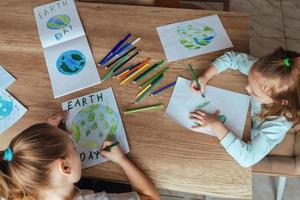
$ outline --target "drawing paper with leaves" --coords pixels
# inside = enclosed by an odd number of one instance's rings
[[[183,78],[178,76],[178,78],[169,103],[166,112],[167,115],[178,123],[189,129],[197,124],[189,118],[189,113],[199,109],[210,113],[214,113],[215,111],[219,110],[220,113],[218,117],[220,121],[224,123],[228,128],[236,134],[242,137],[245,123],[247,115],[249,103],[250,99],[248,95],[241,94],[207,85],[205,92],[205,99],[199,93],[193,92],[190,88],[191,81]],[[215,133],[211,130],[207,128],[202,128],[201,131],[203,133],[215,136]]]
[[[124,128],[114,96],[111,86],[110,88],[91,94],[74,99],[63,103],[62,106],[64,110],[69,110],[68,117],[66,123],[67,128],[72,134],[72,139],[80,156],[82,163],[82,167],[86,168],[108,160],[100,155],[99,150],[104,140],[118,141],[125,154],[129,152],[128,144]]]
[[[45,58],[53,90],[54,97],[57,98],[68,94],[100,83],[100,78],[84,31],[78,14],[74,0],[61,0],[34,8],[35,17],[40,38],[44,51]]]

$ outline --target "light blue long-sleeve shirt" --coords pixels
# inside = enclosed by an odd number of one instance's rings
[[[241,166],[245,167],[249,167],[255,164],[265,157],[273,148],[283,140],[286,134],[293,124],[287,120],[284,116],[279,116],[269,117],[266,119],[261,119],[258,115],[261,111],[261,103],[257,102],[251,97],[250,103],[251,105],[251,140],[247,144],[240,138],[232,132],[230,131],[220,142],[226,150]],[[230,51],[218,58],[212,63],[215,67],[218,73],[230,68],[231,69],[239,70],[239,71],[247,76],[251,67],[256,61],[256,59],[244,53],[241,53]]]

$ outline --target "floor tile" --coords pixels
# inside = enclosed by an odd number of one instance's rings
[[[264,38],[254,37],[250,37],[250,44],[249,42],[250,50],[250,55],[251,55],[258,58],[266,55],[273,52],[275,49],[281,46],[281,47],[286,48],[285,38]]]
[[[300,41],[300,0],[282,0],[282,4],[283,18],[285,29],[286,37],[290,39],[299,39]]]

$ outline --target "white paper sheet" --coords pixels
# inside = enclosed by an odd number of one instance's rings
[[[0,86],[0,90],[4,90],[5,89],[12,84],[15,80],[15,78],[10,74],[0,65],[0,81],[1,79]]]
[[[167,25],[159,27],[157,29],[163,48],[167,58],[168,62],[170,62],[203,54],[227,48],[233,47],[232,43],[227,34],[217,14],[201,18]]]
[[[10,127],[15,123],[26,113],[27,109],[22,105],[12,96],[7,92],[7,91],[4,90],[0,91],[0,134],[2,133]]]
[[[75,5],[74,0],[62,0],[48,4],[47,4],[34,8],[34,12],[36,20],[38,31],[43,48],[47,66],[51,81],[54,97],[57,98],[85,88],[95,85],[100,83],[100,77],[98,72],[87,40]]]
[[[213,113],[217,110],[219,110],[221,115],[226,117],[225,125],[228,128],[238,136],[242,137],[244,129],[250,99],[248,95],[241,94],[222,89],[207,85],[205,93],[205,99],[200,94],[193,92],[190,88],[191,81],[188,80],[181,77],[178,77],[176,84],[171,97],[170,101],[166,110],[166,115],[168,116],[178,123],[189,129],[196,124],[189,118],[189,113],[198,109],[211,113]],[[200,132],[214,136],[216,134],[211,130],[207,128],[202,128]]]
[[[66,123],[67,128],[72,134],[72,138],[75,144],[81,159],[83,168],[89,167],[106,161],[109,159],[102,157],[98,150],[103,142],[103,141],[108,140],[119,141],[124,154],[129,152],[129,148],[126,135],[116,101],[111,87],[104,90],[74,99],[63,103],[62,106],[64,110],[69,110],[68,117]]]

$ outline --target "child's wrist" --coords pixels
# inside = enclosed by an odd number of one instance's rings
[[[117,160],[119,161],[116,161],[119,166],[120,164],[121,168],[127,161],[128,163],[128,158],[124,155],[119,159]]]

